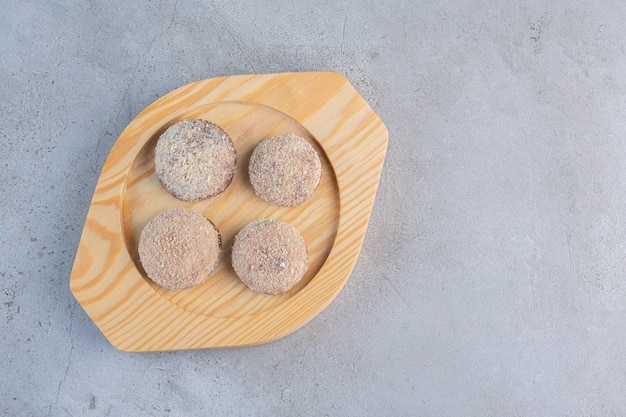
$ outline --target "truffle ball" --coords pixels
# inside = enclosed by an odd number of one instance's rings
[[[254,150],[249,161],[249,178],[255,192],[262,199],[277,206],[290,207],[302,204],[309,200],[319,185],[321,178],[321,164],[319,156],[311,144],[301,137],[293,134],[282,134],[263,140]]]
[[[236,273],[243,283],[255,292],[270,294],[281,294],[293,288],[302,278],[306,271],[308,263],[308,255],[304,239],[294,227],[287,223],[272,219],[260,219],[247,224],[236,234],[232,250],[232,264]]]
[[[192,210],[184,208],[173,208],[165,211],[154,217],[144,228],[140,236],[138,249],[141,264],[149,278],[158,285],[169,289],[176,290],[190,288],[198,285],[206,280],[217,264],[221,246],[221,238],[219,232],[213,223],[200,214]]]
[[[172,195],[178,199],[188,202],[197,202],[217,195],[223,192],[231,182],[235,173],[237,162],[236,150],[232,141],[228,134],[217,125],[202,119],[184,119],[172,125],[159,137],[155,149],[155,174],[162,186]]]

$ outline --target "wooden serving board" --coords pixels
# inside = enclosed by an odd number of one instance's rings
[[[343,76],[329,72],[229,76],[200,81],[182,87],[157,100],[138,115],[121,134],[106,160],[90,206],[70,279],[70,291],[115,348],[127,351],[149,351],[242,346],[268,342],[291,333],[312,319],[332,301],[346,282],[355,264],[364,238],[386,151],[387,131],[381,120]],[[196,203],[185,203],[169,195],[160,185],[154,174],[154,147],[160,134],[173,123],[186,118],[202,118],[218,124],[231,136],[237,150],[238,164],[234,180],[225,192],[215,198]],[[138,258],[138,237],[149,219],[171,207],[188,207],[201,213],[217,225],[223,238],[223,251],[217,268],[206,282],[192,289],[173,291],[159,287],[146,277]],[[288,293],[276,296],[254,293],[241,283],[232,269],[230,255],[233,237],[246,223],[259,218],[276,218],[292,224],[304,237],[309,253],[309,267],[302,281]],[[286,208],[269,205],[254,194],[247,175],[248,160],[253,149],[263,139],[279,133],[295,133],[306,138],[316,149],[322,160],[322,181],[311,200],[298,207]]]

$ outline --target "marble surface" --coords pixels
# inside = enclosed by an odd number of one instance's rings
[[[16,416],[422,416],[626,416],[626,26],[626,3],[618,1],[319,1],[236,2],[198,1],[3,2],[0,25],[0,195],[3,219],[0,246],[0,414]],[[186,83],[222,75],[332,69],[347,76],[390,129],[387,158],[363,250],[348,283],[333,303],[308,325],[281,340],[261,346],[238,349],[132,354],[114,350],[69,292],[69,277],[90,199],[105,158],[121,131],[137,113],[157,98]]]

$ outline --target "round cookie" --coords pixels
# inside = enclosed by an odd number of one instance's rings
[[[144,228],[140,236],[138,249],[141,263],[149,278],[158,285],[169,289],[176,290],[194,287],[206,280],[217,264],[221,246],[221,238],[219,232],[213,223],[200,214],[187,208],[173,208],[165,211],[154,217]]]
[[[291,207],[299,205],[309,200],[319,185],[321,178],[321,164],[319,156],[311,144],[301,137],[293,134],[282,134],[268,138],[257,145],[251,156],[249,164],[249,178],[256,194],[264,200],[272,204],[285,207]]]
[[[260,219],[247,224],[236,234],[232,250],[232,264],[235,272],[244,284],[256,292],[275,295],[283,293],[294,287],[302,278],[307,269],[308,261],[308,254],[304,239],[296,229],[287,223],[272,219]]]
[[[217,195],[224,191],[231,182],[235,173],[237,162],[237,157],[234,145],[228,134],[217,125],[202,119],[184,119],[172,125],[159,137],[155,149],[155,173],[162,186],[172,195],[178,199],[188,202],[197,202]]]

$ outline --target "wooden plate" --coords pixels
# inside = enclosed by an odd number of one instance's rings
[[[89,210],[70,279],[70,288],[77,300],[115,348],[127,351],[148,351],[242,346],[268,342],[291,333],[312,319],[334,299],[349,277],[361,248],[382,168],[387,144],[387,130],[379,118],[343,76],[329,71],[222,77],[195,82],[167,94],[142,111],[120,135],[105,163]],[[238,156],[238,166],[233,182],[225,192],[215,198],[196,203],[185,203],[170,196],[160,185],[154,174],[153,154],[156,140],[168,126],[183,118],[202,118],[218,124],[232,137]],[[186,207],[196,210],[214,222],[222,234],[224,250],[217,269],[205,283],[190,290],[172,291],[159,287],[146,277],[138,258],[137,247],[139,234],[147,222],[158,213],[173,207]],[[309,267],[302,281],[288,293],[272,296],[252,292],[239,281],[231,266],[230,249],[234,235],[245,224],[257,218],[276,218],[290,223],[303,234],[309,253]],[[254,147],[267,136],[290,132],[305,137],[321,155],[323,171],[321,184],[310,201],[298,207],[286,208],[269,205],[254,194],[247,175],[248,160]]]

